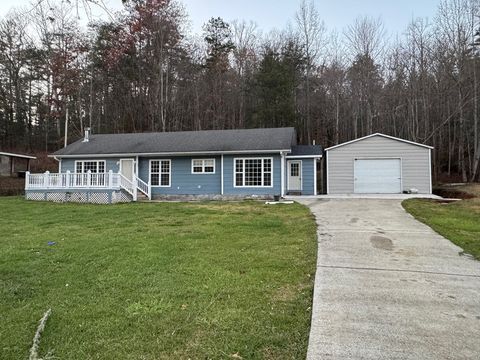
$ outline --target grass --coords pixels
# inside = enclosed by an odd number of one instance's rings
[[[447,238],[460,247],[467,253],[480,260],[480,197],[449,203],[442,203],[434,200],[416,199],[405,200],[402,204],[406,210],[419,220],[433,228],[437,232]],[[470,185],[464,190],[472,194],[480,194],[480,185]]]
[[[306,208],[300,205],[269,206],[256,202],[224,203],[140,203],[106,206],[30,202],[14,197],[0,199],[2,214],[0,218],[0,351],[2,359],[26,359],[39,320],[48,308],[53,308],[40,344],[40,356],[59,359],[305,359],[310,322],[316,249],[314,220]]]

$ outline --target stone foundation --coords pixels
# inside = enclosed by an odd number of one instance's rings
[[[273,200],[273,195],[219,195],[215,194],[209,195],[166,195],[158,194],[152,196],[152,200],[163,201],[230,201],[253,200]]]

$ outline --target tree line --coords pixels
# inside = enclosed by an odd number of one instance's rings
[[[111,133],[295,126],[301,143],[317,143],[326,147],[376,132],[380,132],[434,146],[434,175],[474,181],[479,179],[480,135],[478,100],[480,69],[480,0],[442,0],[433,19],[414,18],[397,37],[389,35],[381,19],[360,17],[345,29],[326,29],[319,10],[312,2],[302,1],[290,24],[283,29],[264,33],[252,22],[211,17],[198,35],[189,31],[188,16],[181,2],[170,0],[124,0],[124,10],[107,16],[107,20],[91,22],[86,29],[78,23],[78,8],[75,2],[38,1],[29,9],[15,9],[0,19],[0,145],[2,149],[25,151],[53,151],[80,138],[85,128],[90,126],[94,133]]]

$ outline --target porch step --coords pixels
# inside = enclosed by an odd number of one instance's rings
[[[292,195],[296,196],[295,195],[299,196],[303,194],[302,193],[301,191],[287,191],[287,195]]]
[[[143,192],[139,191],[137,191],[137,201],[145,201],[145,202],[149,201],[148,196],[146,196]]]

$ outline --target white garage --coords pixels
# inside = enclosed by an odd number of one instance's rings
[[[377,133],[371,135],[334,146],[326,149],[326,156],[327,194],[347,194],[351,193],[366,194],[392,194],[413,191],[425,194],[431,194],[432,189],[431,182],[431,146],[417,143],[382,134]]]

